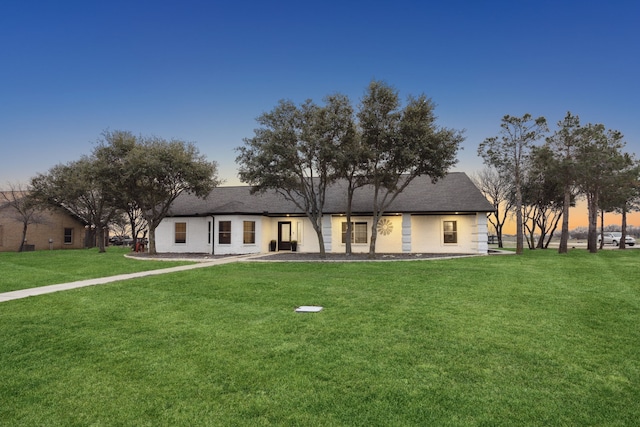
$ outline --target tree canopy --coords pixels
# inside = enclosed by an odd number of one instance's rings
[[[180,140],[167,140],[157,137],[135,136],[129,131],[106,131],[90,156],[83,156],[80,160],[54,166],[45,174],[39,174],[31,180],[35,196],[54,205],[63,206],[87,222],[99,235],[98,243],[104,251],[104,234],[113,218],[120,213],[138,210],[144,217],[149,228],[149,253],[155,253],[155,229],[166,215],[171,204],[182,192],[187,191],[201,197],[206,197],[213,187],[219,184],[217,177],[217,164],[206,160],[193,144]]]
[[[478,147],[478,153],[484,160],[485,164],[495,167],[502,173],[513,178],[515,196],[516,230],[516,254],[523,254],[523,217],[522,212],[523,202],[522,189],[525,170],[531,150],[537,140],[543,137],[544,133],[548,131],[546,120],[543,116],[534,119],[531,114],[527,113],[520,117],[506,115],[502,118],[499,135],[485,139]]]
[[[456,155],[460,144],[464,139],[462,132],[437,126],[433,102],[423,94],[417,97],[409,96],[406,105],[402,108],[398,92],[384,82],[372,81],[366,91],[357,114],[364,153],[364,174],[368,183],[374,189],[372,205],[373,219],[369,255],[374,258],[378,223],[386,210],[395,199],[417,176],[428,175],[434,182],[443,177],[457,161]]]
[[[325,256],[326,251],[322,234],[323,213],[327,186],[336,180],[338,175],[335,153],[354,136],[353,112],[347,97],[337,94],[325,98],[325,105],[320,106],[309,100],[299,106],[290,101],[282,101],[271,111],[260,116],[257,120],[261,127],[255,130],[254,137],[244,139],[245,145],[238,148],[239,175],[242,181],[254,186],[252,191],[259,192],[274,190],[293,203],[307,215],[311,222],[318,239],[321,257]]]
[[[299,106],[290,101],[281,101],[273,110],[258,117],[259,128],[254,131],[255,135],[244,140],[245,145],[238,148],[239,175],[242,181],[254,186],[254,191],[274,190],[295,204],[308,215],[317,234],[320,250],[324,254],[324,242],[322,234],[322,221],[326,187],[339,178],[347,180],[347,233],[350,234],[350,204],[355,188],[370,184],[374,190],[372,205],[373,219],[370,243],[370,255],[374,257],[378,221],[392,202],[418,175],[429,175],[434,182],[445,175],[456,162],[457,149],[463,138],[461,132],[436,126],[433,102],[424,95],[408,98],[406,105],[402,108],[397,91],[383,82],[372,81],[366,91],[354,117],[354,109],[346,96],[337,94],[326,97],[321,107],[309,100]]]

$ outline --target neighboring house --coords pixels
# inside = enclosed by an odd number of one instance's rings
[[[85,247],[85,223],[64,209],[59,208],[51,210],[46,210],[37,213],[37,223],[28,224],[25,250],[61,249],[75,249]],[[17,252],[20,247],[23,229],[23,224],[13,207],[8,205],[5,199],[0,196],[0,252]]]
[[[251,194],[248,186],[215,188],[205,200],[183,193],[173,204],[168,215],[156,229],[156,247],[158,252],[230,254],[264,253],[270,250],[270,241],[276,241],[276,250],[291,250],[292,242],[296,240],[298,252],[319,253],[318,237],[309,220],[300,209],[273,191]],[[433,185],[427,176],[417,178],[399,195],[378,223],[376,253],[459,253],[486,254],[488,250],[487,237],[487,213],[493,211],[493,207],[464,173],[451,173]],[[346,194],[344,183],[339,182],[328,188],[323,217],[323,232],[326,252],[345,253],[346,232]],[[368,252],[372,222],[372,191],[368,186],[355,191],[352,212],[353,232],[352,238],[352,252]]]

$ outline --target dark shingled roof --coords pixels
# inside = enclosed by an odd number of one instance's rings
[[[396,213],[493,212],[493,207],[472,182],[465,173],[457,172],[448,175],[433,184],[428,176],[416,177],[386,211]],[[286,200],[274,191],[262,193],[250,194],[251,187],[247,186],[215,187],[205,200],[190,194],[181,194],[172,205],[168,216],[198,216],[232,214],[263,214],[267,215],[304,214],[293,203]],[[327,189],[324,214],[341,214],[346,212],[346,182],[338,182]],[[356,190],[351,211],[355,214],[371,214],[372,187],[368,186]]]

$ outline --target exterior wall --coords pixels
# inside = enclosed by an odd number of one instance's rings
[[[42,223],[38,224],[30,224],[27,229],[26,242],[27,245],[33,245],[35,250],[64,249],[80,249],[84,247],[85,229],[82,223],[67,213],[61,210],[51,210],[40,213]],[[23,224],[16,220],[13,208],[7,207],[0,209],[0,252],[17,252],[20,246],[22,235]],[[71,243],[64,243],[64,232],[65,228],[71,229]]]
[[[412,234],[411,253],[481,253],[479,248],[478,217],[485,214],[459,215],[452,214],[450,215],[413,215],[411,222]],[[456,221],[457,227],[457,243],[444,243],[444,221]],[[486,227],[484,234],[484,242],[486,247]]]
[[[477,225],[477,229],[476,238],[478,246],[478,253],[483,254],[488,254],[489,247],[488,244],[488,219],[486,213],[477,213],[476,216]]]
[[[264,223],[268,224],[265,235],[267,243],[271,240],[278,240],[278,222],[291,222],[291,240],[297,241],[297,251],[300,252],[314,253],[319,252],[319,245],[316,233],[310,220],[306,217],[283,217],[275,217],[265,218]],[[325,238],[325,248],[327,243]]]
[[[385,216],[380,220],[388,221],[384,232],[389,234],[378,233],[376,240],[376,253],[399,253],[403,251],[403,229],[402,216],[398,215],[391,215]],[[332,216],[331,223],[332,252],[339,253],[345,253],[347,244],[342,242],[342,223],[346,222],[346,216]],[[366,253],[369,251],[373,218],[366,216],[352,216],[351,221],[355,223],[363,222],[367,222],[367,238],[366,243],[352,243],[352,253]]]
[[[305,217],[266,217],[258,215],[221,215],[213,217],[165,218],[156,230],[156,244],[158,252],[232,254],[264,253],[269,251],[270,241],[278,239],[278,222],[291,222],[291,239],[298,242],[297,252],[316,253],[320,251],[317,237],[310,220]],[[487,219],[484,213],[459,215],[391,215],[383,217],[384,229],[377,233],[376,246],[376,253],[487,253]],[[345,215],[326,216],[323,220],[323,232],[326,252],[344,253],[347,245],[342,242],[342,223],[346,221]],[[372,218],[354,216],[352,222],[367,222],[367,234],[366,243],[352,243],[353,253],[365,253],[369,251],[371,234]],[[444,243],[443,221],[456,221],[457,229],[457,243]],[[256,226],[255,235],[255,244],[243,244],[243,221],[254,221]],[[231,244],[219,244],[219,221],[231,221]],[[186,243],[175,243],[175,222],[186,223]]]
[[[214,217],[166,217],[156,229],[156,248],[158,252],[193,253],[209,253],[223,255],[261,253],[268,252],[271,240],[277,240],[278,234],[278,221],[284,221],[291,222],[292,228],[291,240],[298,240],[298,251],[316,252],[320,249],[310,222],[307,218],[291,217],[266,217],[258,215],[219,215]],[[255,221],[255,244],[245,244],[243,241],[243,221]],[[221,221],[231,221],[231,241],[228,245],[219,243],[219,225]],[[175,223],[186,223],[186,243],[175,243]],[[211,236],[209,236],[209,223],[211,223]]]
[[[209,224],[213,227],[213,219],[212,217],[173,217],[171,218],[165,218],[156,229],[156,248],[157,252],[181,253],[213,253],[213,246],[209,239]],[[175,223],[186,223],[186,243],[175,243]],[[214,234],[212,227],[211,234]]]
[[[222,215],[220,216],[215,216],[215,223],[213,239],[215,245],[213,253],[218,255],[239,254],[247,254],[267,252],[269,241],[262,241],[264,223],[268,218],[256,215]],[[222,221],[231,221],[231,244],[219,244],[219,223]],[[243,225],[244,221],[255,221],[255,243],[247,244],[243,243]]]

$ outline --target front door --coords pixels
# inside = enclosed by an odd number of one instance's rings
[[[278,250],[284,250],[291,251],[291,222],[278,222]]]

